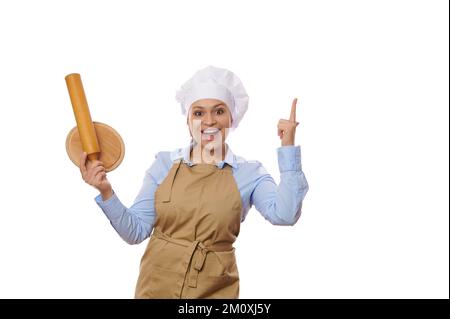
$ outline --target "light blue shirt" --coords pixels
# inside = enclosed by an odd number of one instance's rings
[[[301,214],[302,202],[309,188],[308,184],[301,167],[301,151],[300,146],[284,146],[277,148],[280,182],[278,186],[271,176],[259,161],[247,161],[241,157],[235,155],[227,144],[227,150],[224,160],[216,164],[221,170],[226,163],[232,166],[233,175],[240,193],[242,203],[241,222],[244,221],[250,208],[254,205],[264,218],[274,225],[294,225],[298,220]],[[190,160],[190,153],[191,145],[185,148],[176,149],[172,152],[163,151],[157,153],[151,166],[146,172],[142,186],[132,206],[128,208],[120,201],[116,193],[104,202],[100,194],[94,199],[103,211],[118,234],[129,244],[139,244],[151,235],[156,217],[156,213],[154,205],[154,195],[157,188],[163,181],[168,174],[173,162],[180,159],[189,166],[195,165]]]

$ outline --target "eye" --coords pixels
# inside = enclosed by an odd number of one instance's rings
[[[224,109],[218,109],[217,112],[217,114],[221,115],[221,114],[225,113]]]
[[[201,116],[202,112],[200,111],[194,111],[193,115],[194,113],[194,116]]]

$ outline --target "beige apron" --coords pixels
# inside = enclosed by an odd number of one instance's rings
[[[232,173],[232,167],[227,164],[221,169],[213,164],[197,164],[191,167],[179,160],[174,163],[167,176],[155,192],[155,208],[157,216],[154,226],[154,230],[141,261],[140,271],[135,294],[135,298],[239,298],[239,277],[233,244],[239,234],[242,203],[238,189]]]

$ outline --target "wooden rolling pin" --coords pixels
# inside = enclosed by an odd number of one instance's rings
[[[83,86],[80,75],[81,74],[73,73],[66,76],[65,78],[73,109],[82,146],[83,151],[86,152],[89,160],[98,160],[101,151],[94,126],[91,117]]]

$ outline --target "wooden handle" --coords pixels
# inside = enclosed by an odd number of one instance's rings
[[[83,151],[87,153],[89,160],[98,160],[100,151],[101,151],[94,126],[91,117],[83,86],[81,80],[80,74],[73,73],[66,76],[65,78],[71,101],[83,150]]]

